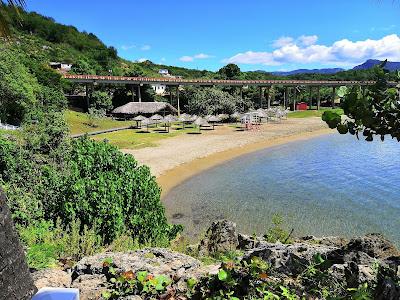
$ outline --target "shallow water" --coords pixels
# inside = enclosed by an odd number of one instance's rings
[[[234,159],[193,177],[171,190],[164,199],[170,219],[175,223],[184,224],[186,234],[193,237],[203,232],[211,222],[222,217],[235,221],[241,232],[262,234],[270,224],[271,216],[275,213],[281,214],[289,228],[294,228],[295,235],[342,235],[350,237],[370,232],[381,232],[400,246],[400,143],[390,140],[384,142],[376,141],[370,143],[356,140],[353,136],[333,134],[269,148]]]

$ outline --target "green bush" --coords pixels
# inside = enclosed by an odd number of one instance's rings
[[[180,231],[180,227],[167,224],[164,209],[160,201],[160,189],[147,166],[139,166],[132,156],[123,154],[115,147],[104,142],[100,143],[84,138],[73,140],[70,161],[70,175],[65,185],[64,198],[60,198],[59,206],[56,211],[63,211],[62,219],[69,220],[71,215],[75,215],[86,225],[96,225],[106,242],[111,242],[114,238],[127,231],[131,233],[133,237],[141,243],[156,242],[166,243]]]
[[[90,101],[91,101],[90,106],[90,112],[95,114],[104,116],[105,114],[113,108],[112,99],[112,98],[107,92],[101,91],[94,91],[92,94]]]

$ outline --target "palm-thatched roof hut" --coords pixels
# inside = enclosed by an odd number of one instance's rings
[[[163,102],[130,102],[122,106],[115,108],[112,112],[113,115],[127,118],[131,118],[135,116],[140,115],[150,116],[156,114],[164,115],[169,114],[176,114],[177,110],[171,105],[167,103]]]

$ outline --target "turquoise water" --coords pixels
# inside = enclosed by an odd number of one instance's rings
[[[275,213],[281,214],[289,228],[294,228],[295,235],[343,235],[349,237],[371,232],[381,232],[400,246],[400,143],[391,140],[370,142],[359,141],[352,136],[333,134],[270,148],[239,157],[191,178],[175,188],[164,199],[170,220],[185,225],[185,232],[190,236],[197,236],[213,221],[220,218],[225,218],[235,221],[242,232],[262,234],[270,224],[271,216]]]

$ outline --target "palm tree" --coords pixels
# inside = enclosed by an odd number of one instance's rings
[[[1,4],[0,11],[0,36],[4,37],[8,37],[10,36],[9,25],[7,21],[6,14],[6,13],[3,6],[8,5],[14,8],[18,15],[20,9],[25,7],[26,4],[25,0],[0,0],[0,6]]]

